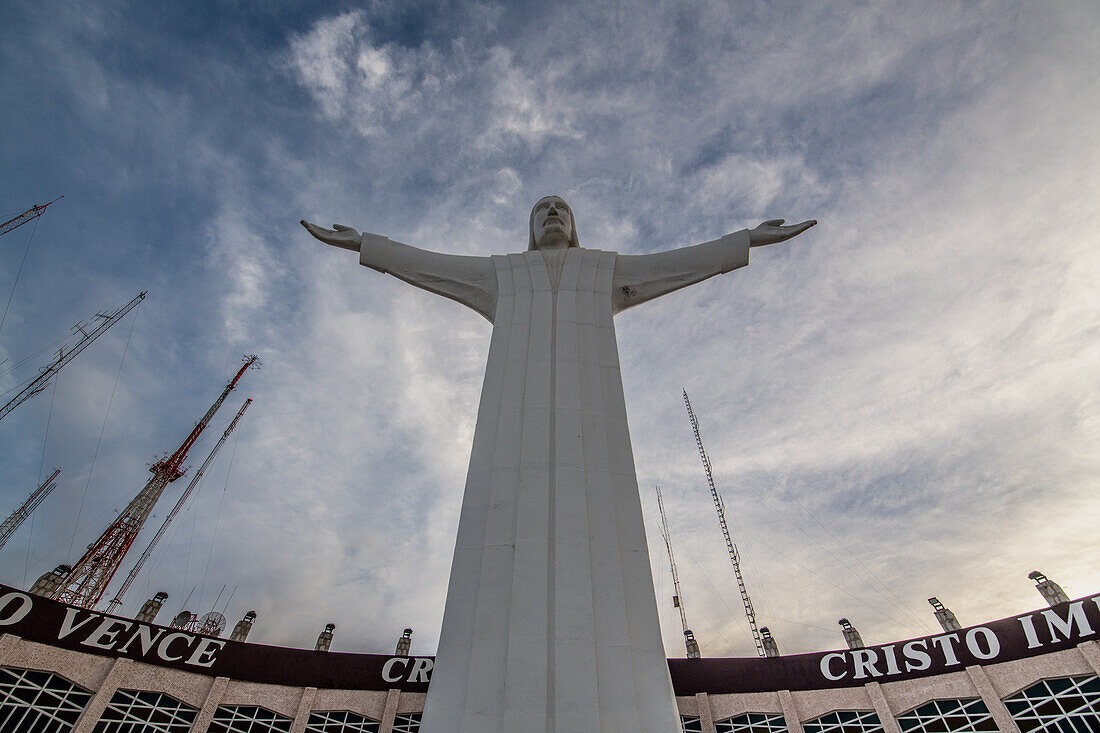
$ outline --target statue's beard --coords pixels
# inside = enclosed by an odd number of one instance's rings
[[[562,223],[556,222],[551,222],[544,227],[538,242],[538,247],[551,244],[561,243],[568,247],[570,238],[569,233]],[[553,241],[558,239],[558,243]]]

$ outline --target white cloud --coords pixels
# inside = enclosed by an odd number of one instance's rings
[[[354,42],[354,33],[361,21],[362,13],[352,11],[315,24],[308,34],[292,40],[291,45],[294,56],[294,65],[303,82],[308,86],[321,107],[325,115],[333,119],[341,117],[342,106],[352,72],[346,51]]]
[[[211,219],[206,232],[213,270],[225,276],[221,305],[224,334],[229,341],[245,346],[256,339],[256,321],[262,321],[269,328],[273,309],[270,301],[275,287],[287,274],[278,257],[264,241],[264,230],[256,223],[249,222],[239,213],[248,207],[227,204]]]
[[[423,118],[451,109],[467,119],[450,120],[454,134],[431,143],[491,150],[514,138],[528,145],[538,145],[549,137],[576,137],[580,134],[571,126],[571,106],[566,100],[565,69],[550,66],[533,74],[515,64],[513,52],[501,46],[472,50],[460,40],[449,49],[437,49],[427,45],[407,49],[394,44],[375,45],[370,39],[374,34],[362,13],[347,13],[332,19],[318,21],[310,31],[292,42],[292,67],[328,117],[349,122],[362,134],[369,137],[390,137],[395,124],[408,124],[421,129],[431,124]],[[475,121],[482,123],[474,141],[463,135]],[[484,108],[462,102],[486,102]]]

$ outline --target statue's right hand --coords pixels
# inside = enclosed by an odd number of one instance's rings
[[[351,227],[335,224],[331,230],[313,224],[303,219],[300,223],[310,234],[319,240],[328,244],[358,252],[360,248],[361,237],[360,233]]]

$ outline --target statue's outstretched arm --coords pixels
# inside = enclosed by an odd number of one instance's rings
[[[784,226],[782,218],[764,222],[752,230],[742,230],[703,244],[645,255],[619,255],[616,260],[612,297],[615,313],[714,276],[747,265],[749,257],[749,248],[781,242],[796,236],[817,223],[814,219],[790,226]]]
[[[496,274],[490,258],[444,254],[421,249],[400,243],[383,236],[365,232],[361,234],[351,227],[336,225],[330,230],[302,220],[301,224],[318,240],[334,246],[359,252],[360,264],[391,275],[422,289],[441,295],[466,305],[492,321],[494,316],[496,297]]]
[[[331,230],[311,223],[303,219],[299,222],[312,236],[325,243],[335,246],[359,252],[360,248],[361,235],[354,228],[338,224],[334,224]]]
[[[750,240],[750,247],[764,246],[784,241],[798,235],[817,224],[817,220],[807,220],[795,225],[784,226],[784,218],[765,221],[749,232]]]

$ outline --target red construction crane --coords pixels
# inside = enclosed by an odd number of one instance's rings
[[[176,504],[166,517],[158,530],[138,559],[115,596],[110,602],[107,609],[108,613],[117,614],[121,609],[123,597],[130,587],[173,520],[178,514],[198,485],[206,471],[228,438],[253,400],[248,397],[238,412],[199,468],[194,472],[187,487],[178,499]]]
[[[45,204],[39,205],[36,204],[30,209],[0,225],[0,235],[5,234],[24,224],[41,216],[47,207],[64,196],[59,196],[58,198]]]
[[[185,474],[182,466],[188,452],[248,368],[260,365],[257,355],[246,355],[242,366],[203,417],[176,451],[151,465],[152,478],[119,516],[93,544],[73,568],[64,582],[52,595],[53,599],[84,608],[93,608],[98,603],[129,549],[167,485]]]

